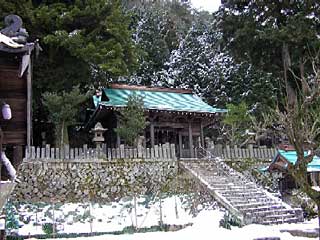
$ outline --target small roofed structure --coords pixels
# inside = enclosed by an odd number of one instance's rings
[[[20,17],[16,15],[10,15],[4,18],[6,27],[0,31],[0,101],[7,104],[6,108],[7,114],[2,113],[3,117],[0,118],[1,136],[0,144],[1,154],[0,168],[2,164],[0,179],[1,180],[0,189],[0,212],[6,199],[12,190],[14,185],[15,173],[14,167],[16,168],[22,162],[25,146],[30,146],[32,137],[31,112],[32,100],[31,102],[32,54],[33,50],[37,47],[37,43],[27,43],[28,34],[22,26],[22,21]],[[10,106],[12,116],[8,111]]]
[[[134,94],[143,98],[146,119],[148,124],[143,135],[145,140],[144,145],[147,147],[166,143],[177,144],[177,151],[180,157],[194,157],[194,147],[205,146],[204,137],[204,128],[215,123],[217,117],[226,112],[226,110],[212,107],[206,103],[199,97],[193,94],[191,90],[152,87],[112,84],[107,88],[102,89],[100,100],[97,104],[97,97],[93,96],[96,107],[87,125],[87,129],[99,121],[108,130],[105,135],[107,146],[114,147],[120,145],[122,141],[114,130],[119,125],[119,111],[127,105],[128,96]]]
[[[280,180],[280,191],[283,192],[296,188],[297,186],[293,178],[288,172],[287,168],[289,163],[295,164],[297,160],[297,153],[292,146],[286,145],[278,149],[273,160],[266,170],[272,173],[281,173],[282,176]],[[308,164],[307,169],[307,177],[310,184],[315,187],[320,186],[320,158],[315,155],[312,161]],[[303,153],[307,156],[308,152]]]

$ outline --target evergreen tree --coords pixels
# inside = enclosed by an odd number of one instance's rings
[[[250,109],[258,112],[258,109],[262,109],[273,104],[275,100],[276,87],[275,80],[270,75],[256,69],[253,65],[247,62],[237,63],[223,44],[222,34],[218,27],[215,16],[214,18],[204,18],[195,23],[186,36],[181,42],[178,49],[172,52],[170,59],[166,64],[167,69],[158,73],[159,84],[164,83],[167,85],[176,87],[189,88],[193,89],[195,93],[205,98],[210,104],[221,107],[225,107],[227,103],[239,104],[243,101],[247,103]],[[268,98],[263,97],[268,94]]]
[[[143,131],[146,126],[146,122],[144,114],[143,101],[142,97],[133,94],[128,97],[128,99],[127,106],[122,110],[120,112],[120,126],[116,127],[116,131],[122,139],[123,138],[128,145],[132,146],[134,145],[137,138]]]
[[[93,85],[103,85],[115,78],[127,75],[136,67],[137,53],[130,28],[131,20],[130,15],[124,12],[120,0],[91,0],[87,1],[73,0],[57,1],[41,0],[13,1],[0,0],[0,29],[5,25],[2,20],[6,15],[14,13],[21,16],[25,27],[30,34],[29,42],[38,39],[43,50],[33,64],[33,118],[36,128],[49,119],[42,104],[43,92],[53,92],[70,91],[74,86],[79,85],[81,92],[85,92]]]
[[[227,107],[228,111],[223,120],[223,122],[227,128],[225,132],[227,136],[228,141],[230,141],[231,145],[239,144],[243,141],[245,137],[245,133],[248,129],[250,125],[250,118],[248,110],[248,106],[243,102],[241,102],[241,103],[237,105],[231,104],[227,104]]]
[[[178,46],[180,41],[184,36],[191,23],[192,15],[190,5],[176,0],[172,1],[165,1],[149,2],[145,3],[144,1],[135,4],[140,7],[133,8],[132,13],[137,19],[134,36],[134,39],[140,52],[139,59],[139,66],[135,75],[131,78],[131,82],[145,85],[149,85],[153,84],[153,79],[158,71],[162,70],[165,62],[169,59],[170,53]]]
[[[68,127],[76,122],[76,115],[79,111],[79,105],[84,102],[87,98],[86,96],[80,93],[79,87],[74,87],[71,92],[67,92],[63,91],[61,94],[55,93],[49,93],[47,92],[43,94],[43,103],[47,108],[49,112],[49,118],[55,126],[56,145],[61,147],[65,144],[68,144]]]
[[[304,71],[312,70],[308,60],[310,52],[316,52],[319,46],[318,35],[318,25],[320,18],[320,5],[315,1],[241,1],[224,1],[221,10],[221,18],[220,25],[223,32],[224,43],[232,50],[233,55],[237,61],[248,61],[263,71],[273,74],[275,78],[283,78],[284,71],[283,66],[285,57],[290,56],[288,64],[291,66],[291,70],[300,77],[299,68],[300,63],[304,63]],[[295,81],[290,73],[291,80]]]

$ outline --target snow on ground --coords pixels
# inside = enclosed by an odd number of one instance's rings
[[[200,240],[211,239],[236,239],[241,240],[252,239],[260,237],[279,237],[283,240],[297,239],[306,239],[292,236],[288,233],[281,233],[280,230],[307,229],[315,229],[318,225],[316,219],[302,223],[296,224],[287,224],[267,226],[259,225],[249,225],[242,228],[234,227],[230,230],[218,226],[219,222],[223,217],[224,213],[224,209],[219,209],[197,208],[201,211],[195,218],[190,212],[190,203],[185,198],[173,196],[163,199],[161,203],[162,209],[162,218],[164,223],[179,225],[193,223],[193,225],[181,230],[174,232],[156,232],[116,235],[108,235],[88,237],[73,238],[77,240],[85,239],[88,240],[156,240],[184,239],[183,240],[202,238]],[[19,234],[25,235],[32,234],[43,234],[41,225],[45,222],[52,222],[52,213],[57,221],[63,222],[59,224],[60,232],[69,233],[81,233],[97,232],[108,232],[121,230],[125,227],[134,225],[135,221],[133,203],[132,199],[119,202],[101,205],[97,204],[65,204],[53,213],[49,206],[44,206],[35,216],[35,211],[31,212],[26,210],[26,206],[22,206],[19,210],[20,215],[24,215],[30,218],[30,222],[19,229]],[[146,203],[146,198],[138,198],[137,211],[137,216],[138,228],[147,227],[157,225],[160,219],[160,211],[159,200]],[[89,223],[88,217],[89,205],[93,219],[92,224]],[[39,225],[35,224],[36,220]]]
[[[306,239],[301,237],[294,237],[287,233],[280,233],[280,229],[312,229],[316,227],[317,223],[315,220],[308,222],[297,224],[288,224],[268,226],[258,225],[249,225],[242,228],[234,227],[230,230],[219,227],[219,222],[223,215],[223,212],[216,210],[203,210],[198,216],[193,219],[193,226],[188,227],[179,231],[173,232],[160,232],[142,233],[118,235],[106,235],[91,237],[87,237],[73,238],[77,240],[151,240],[164,240],[162,239],[171,240],[171,239],[178,240],[193,240],[199,238],[202,240],[211,239],[236,240],[253,240],[254,238],[269,237],[279,237],[283,240],[293,240]],[[69,237],[67,240],[72,240]]]
[[[136,225],[136,221],[133,207],[134,203],[133,199],[101,205],[102,204],[65,204],[53,211],[52,206],[48,205],[36,210],[33,206],[31,211],[29,205],[22,205],[19,209],[19,215],[31,221],[27,224],[20,222],[22,226],[18,230],[18,235],[26,235],[43,234],[42,224],[47,223],[52,223],[54,218],[58,225],[59,232],[68,233],[79,233],[104,232],[121,231],[124,227]],[[185,198],[181,197],[169,197],[161,200],[163,223],[181,225],[192,222],[193,218]],[[154,226],[159,224],[160,216],[160,204],[159,200],[153,200],[149,201],[144,197],[137,198],[137,226],[140,228]],[[92,224],[88,223],[91,215],[93,219]]]

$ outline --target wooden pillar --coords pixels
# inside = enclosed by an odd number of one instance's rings
[[[119,148],[121,144],[121,140],[119,135],[117,132],[117,148]]]
[[[192,129],[192,125],[190,120],[188,124],[189,126],[188,125],[189,129],[189,143],[190,155],[192,159],[194,156],[194,151],[193,142]]]
[[[150,122],[150,136],[151,144],[151,148],[153,148],[155,144],[155,140],[154,129],[154,123],[152,122]]]
[[[200,121],[200,139],[201,147],[205,148],[204,134],[203,131],[203,124],[201,120]]]
[[[179,130],[179,132],[178,135],[179,133],[178,137],[179,151],[179,156],[180,158],[183,157],[182,154],[182,134]]]
[[[31,81],[32,77],[32,62],[30,57],[30,60],[27,73],[27,147],[30,148],[32,143],[32,85]]]
[[[14,146],[13,149],[13,166],[17,169],[20,164],[22,163],[23,157],[23,147],[21,146]]]

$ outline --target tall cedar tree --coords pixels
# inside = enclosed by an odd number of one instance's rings
[[[127,106],[122,110],[120,112],[120,125],[116,128],[116,132],[118,133],[120,137],[124,139],[127,145],[134,146],[138,137],[143,131],[146,126],[146,122],[144,113],[144,109],[143,107],[144,105],[142,97],[133,94],[128,97],[128,99]]]

